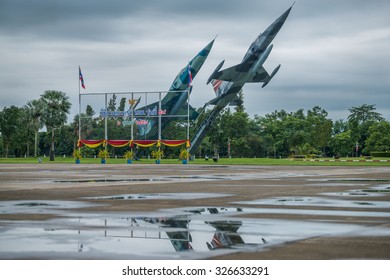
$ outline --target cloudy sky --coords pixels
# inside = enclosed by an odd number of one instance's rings
[[[108,1],[88,0],[0,0],[0,108],[13,105],[22,106],[29,100],[38,99],[45,90],[59,90],[67,93],[73,105],[71,115],[78,114],[78,65],[82,66],[87,92],[111,92],[167,90],[180,70],[205,46],[218,34],[211,53],[195,80],[191,100],[193,107],[199,107],[215,96],[211,86],[206,84],[207,79],[219,62],[225,59],[225,68],[239,63],[255,37],[292,5],[293,0],[141,0],[112,0]],[[351,107],[366,104],[376,104],[377,111],[390,121],[390,0],[297,0],[289,17],[273,43],[274,47],[264,66],[270,73],[279,63],[283,66],[270,84],[262,90],[261,84],[247,84],[244,88],[244,106],[250,115],[264,115],[273,111],[284,109],[289,112],[301,109],[307,110],[317,105],[325,109],[333,119],[346,119]]]

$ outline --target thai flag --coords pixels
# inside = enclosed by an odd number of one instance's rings
[[[188,70],[189,82],[189,86],[192,86],[192,82],[193,80],[191,71],[190,64],[188,64]]]
[[[79,77],[81,84],[81,85],[85,90],[85,86],[83,77],[80,66],[79,67]]]

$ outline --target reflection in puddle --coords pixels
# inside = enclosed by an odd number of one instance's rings
[[[187,179],[194,180],[227,180],[231,180],[230,176],[228,177],[227,177],[224,175],[220,175],[219,177],[213,176],[170,176],[166,178],[177,179],[178,179],[189,180]]]
[[[171,259],[182,258],[191,259],[223,254],[236,250],[244,251],[248,248],[261,248],[265,242],[265,238],[261,236],[262,226],[255,221],[247,220],[239,220],[222,216],[218,213],[233,213],[243,211],[235,208],[211,208],[209,212],[208,208],[192,211],[182,212],[183,214],[170,216],[168,212],[166,216],[114,216],[110,217],[91,215],[80,218],[67,218],[36,222],[15,222],[2,225],[0,243],[0,258],[10,258],[76,259],[80,258],[91,259]]]
[[[108,214],[68,213],[66,218],[35,222],[3,222],[0,226],[1,235],[0,242],[0,258],[13,259],[162,259],[192,259],[205,258],[235,252],[263,250],[268,247],[316,236],[362,233],[365,227],[359,225],[334,223],[323,221],[311,221],[272,219],[256,219],[244,218],[237,216],[242,214],[261,213],[268,210],[284,210],[278,209],[223,207],[200,207],[198,208],[187,208],[173,209],[153,214]],[[326,211],[330,212],[343,212],[339,215],[350,215],[353,211]],[[291,210],[309,212],[304,209],[287,209],[291,215]],[[370,234],[376,232],[370,227]],[[380,234],[390,234],[390,230]],[[364,211],[355,211],[361,215]],[[372,212],[376,215],[380,212]]]
[[[382,201],[365,201],[345,200],[325,198],[315,197],[281,197],[262,199],[250,201],[244,201],[239,203],[254,205],[272,205],[295,206],[303,206],[326,207],[346,207],[346,208],[362,206],[362,207],[385,208],[390,209],[390,202]]]
[[[243,224],[242,221],[212,221],[210,222],[205,222],[216,229],[211,242],[206,242],[207,246],[209,250],[213,250],[227,248],[237,248],[245,246],[252,246],[256,247],[261,244],[265,244],[266,240],[262,237],[261,239],[261,243],[245,243],[241,235],[238,231]]]
[[[71,201],[48,201],[42,200],[0,201],[0,214],[40,213],[61,215],[65,218],[40,221],[0,221],[0,259],[202,259],[235,252],[243,252],[264,250],[269,247],[308,238],[322,236],[332,236],[390,235],[390,228],[331,222],[325,216],[341,217],[349,222],[364,217],[375,218],[376,223],[379,219],[390,219],[390,202],[369,200],[350,200],[322,197],[285,196],[235,203],[250,205],[272,205],[273,207],[200,207],[179,208],[145,214],[117,213],[104,214],[83,212],[74,212],[78,208],[96,206],[102,204]],[[88,198],[95,201],[99,200],[166,199],[201,199],[213,197],[229,196],[231,194],[191,193],[153,193],[151,194],[126,194]],[[242,218],[242,214],[257,214],[300,215],[309,216],[311,220]],[[384,196],[390,189],[390,184],[366,188],[370,191],[381,192]],[[364,198],[360,195],[372,196],[371,192],[364,190],[354,190],[346,193]],[[345,210],[334,209],[330,207],[350,208]],[[320,208],[307,209],[307,206]]]
[[[143,178],[137,178],[109,179],[103,178],[105,179],[91,179],[71,180],[57,180],[53,182],[58,183],[81,183],[100,182],[149,182],[168,181],[164,179]]]
[[[56,214],[61,213],[68,209],[80,208],[87,207],[96,206],[96,204],[89,203],[83,202],[71,201],[39,200],[29,201],[31,200],[20,200],[18,201],[0,201],[0,214],[16,214],[21,213],[32,214],[39,213],[52,214]]]
[[[230,194],[205,193],[152,193],[148,194],[124,194],[109,196],[91,197],[87,199],[111,200],[135,200],[158,199],[198,199],[213,198],[230,196]]]
[[[380,196],[388,194],[390,194],[390,185],[384,184],[386,185],[380,185],[371,187],[367,189],[351,190],[352,191],[342,192],[337,192],[323,193],[323,195],[340,196]]]

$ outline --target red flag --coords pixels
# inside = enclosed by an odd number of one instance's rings
[[[85,90],[85,86],[83,77],[80,66],[79,67],[79,77],[81,84],[81,85]]]

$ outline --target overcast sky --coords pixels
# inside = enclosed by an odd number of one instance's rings
[[[22,106],[29,100],[38,99],[45,90],[59,90],[68,93],[72,104],[71,115],[78,114],[78,65],[82,67],[87,92],[111,92],[167,90],[180,70],[205,46],[218,34],[211,53],[194,81],[190,104],[198,108],[215,96],[212,87],[205,82],[221,60],[226,59],[224,68],[240,63],[251,42],[292,4],[292,0],[148,0],[136,1],[112,0],[108,1],[88,0],[0,0],[0,108],[13,105]],[[376,104],[377,111],[390,121],[390,0],[297,0],[285,24],[273,42],[274,47],[264,67],[270,72],[280,63],[281,69],[268,86],[262,89],[260,84],[248,84],[244,86],[244,106],[250,115],[264,115],[273,111],[284,109],[289,112],[301,109],[307,110],[317,105],[325,109],[333,119],[346,119],[351,107],[366,104]]]

